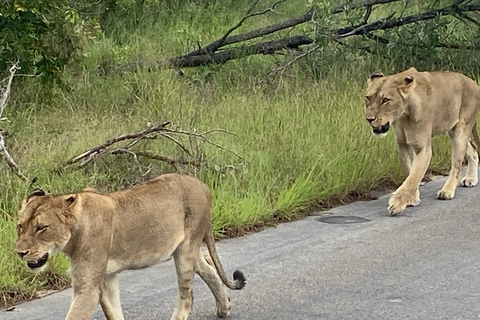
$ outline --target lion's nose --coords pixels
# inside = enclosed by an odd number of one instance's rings
[[[367,116],[366,120],[370,123],[371,123],[376,120],[376,117],[368,118]]]
[[[22,258],[29,253],[29,250],[25,250],[27,251],[16,251],[17,255],[21,258]]]

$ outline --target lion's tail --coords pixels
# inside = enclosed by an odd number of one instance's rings
[[[228,279],[226,275],[217,253],[212,232],[208,231],[205,236],[204,240],[207,246],[210,256],[219,276],[224,284],[230,289],[235,290],[240,290],[244,288],[246,284],[246,279],[244,275],[241,271],[237,270],[233,273],[233,282]]]

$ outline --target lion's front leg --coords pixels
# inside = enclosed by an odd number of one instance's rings
[[[81,285],[76,285],[74,280],[73,285],[74,293],[72,303],[66,318],[66,320],[89,320],[93,312],[99,301],[100,291],[99,287],[94,285],[89,286]]]
[[[119,288],[117,276],[115,274],[106,275],[104,282],[102,285],[100,297],[100,303],[103,311],[107,320],[124,320],[124,318],[121,306]]]
[[[419,194],[419,190],[417,189],[413,192],[402,190],[401,187],[396,190],[392,196],[389,201],[389,207],[388,209],[391,216],[395,216],[403,211],[409,206],[417,206],[420,202]]]
[[[405,210],[409,206],[417,206],[420,202],[419,191],[418,189],[421,182],[429,165],[432,153],[430,142],[427,146],[417,147],[412,147],[416,154],[413,160],[410,173],[403,183],[393,194],[389,201],[389,207],[388,209],[391,216],[395,216]]]

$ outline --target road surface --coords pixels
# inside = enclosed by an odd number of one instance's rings
[[[458,188],[456,198],[449,201],[436,200],[435,195],[445,180],[441,178],[421,187],[421,205],[408,209],[403,216],[393,218],[388,216],[387,209],[388,195],[374,201],[355,203],[333,209],[329,212],[333,217],[346,216],[351,218],[334,218],[332,222],[358,222],[330,224],[318,221],[319,217],[312,216],[299,221],[288,223],[240,238],[224,240],[217,243],[220,258],[229,274],[238,268],[244,272],[248,280],[245,290],[231,292],[232,306],[231,320],[295,319],[358,320],[386,319],[451,320],[480,320],[480,186],[472,189]],[[151,320],[170,319],[177,291],[173,260],[148,269],[121,273],[120,281],[122,302],[126,319]],[[13,312],[0,310],[0,320],[63,320],[69,307],[71,293],[70,289],[40,299],[18,305]],[[194,306],[189,319],[204,320],[216,319],[214,312],[214,298],[197,275],[194,284]],[[92,319],[105,319],[99,307]]]

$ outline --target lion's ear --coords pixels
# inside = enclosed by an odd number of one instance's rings
[[[408,76],[404,79],[405,81],[405,86],[410,86],[414,81],[414,77],[412,76]]]
[[[45,192],[40,188],[36,188],[27,196],[26,201],[28,202],[33,198],[40,196],[45,196]]]
[[[40,188],[35,188],[23,201],[21,207],[21,211],[25,208],[27,204],[31,202],[34,198],[41,196],[45,196],[45,192]]]
[[[376,71],[372,73],[369,78],[367,82],[369,86],[375,79],[379,78],[384,77],[384,74],[378,71]]]
[[[63,222],[69,224],[73,224],[75,221],[77,216],[82,212],[83,208],[81,196],[78,194],[73,194],[69,195],[65,195],[63,200],[65,209],[63,213],[63,219],[61,218]]]
[[[405,77],[403,81],[405,82],[401,85],[400,86],[400,92],[403,96],[408,93],[407,92],[415,87],[415,79],[412,75]]]

